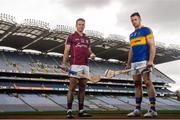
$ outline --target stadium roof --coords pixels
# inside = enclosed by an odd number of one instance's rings
[[[63,53],[64,47],[64,42],[68,35],[74,32],[74,28],[67,26],[61,25],[57,25],[55,29],[50,29],[48,23],[41,21],[30,19],[25,19],[23,23],[21,24],[16,23],[15,18],[11,16],[4,14],[0,14],[0,46],[12,47],[13,48],[20,50],[28,49],[37,50],[43,52],[52,52]],[[88,37],[90,38],[92,45],[92,49],[96,54],[99,57],[105,59],[116,59],[122,61],[126,61],[127,59],[127,54],[129,47],[129,42],[125,41],[123,36],[110,34],[109,36],[105,38],[103,34],[97,31],[87,30],[85,32]],[[180,59],[180,47],[176,45],[170,45],[169,47],[165,47],[163,43],[157,43],[157,52],[155,60],[156,65],[157,64],[172,61]]]

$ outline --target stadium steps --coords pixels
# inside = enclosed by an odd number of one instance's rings
[[[87,110],[93,110],[86,104],[86,100],[84,100],[84,109]],[[75,99],[74,101],[78,106],[79,102],[78,104],[78,99]]]
[[[167,99],[176,103],[180,103],[180,101],[176,100],[178,99],[172,98],[167,98]]]
[[[127,102],[121,99],[120,98],[122,97],[118,97],[117,99],[122,102],[126,105],[130,106],[129,107],[129,111],[130,109],[134,109],[135,105],[131,103],[127,103]]]
[[[100,100],[93,96],[94,97],[90,97],[89,100],[89,101],[97,106],[102,110],[107,110],[108,112],[109,109],[108,104],[107,104],[104,102]],[[98,100],[99,103],[97,103]]]
[[[32,106],[36,108],[37,109],[39,110],[37,111],[59,111],[63,108],[61,107],[48,99],[43,95],[39,94],[23,94],[23,95],[22,99],[27,102]]]
[[[176,108],[180,109],[180,101],[176,100],[178,99],[172,98],[166,98],[169,100],[173,102],[177,105]]]
[[[28,54],[29,58],[30,58],[30,62],[33,62],[34,60],[30,54]]]
[[[46,93],[46,96],[49,100],[53,102],[59,106],[65,109],[66,109],[66,107],[60,104],[54,100],[48,95]]]
[[[176,108],[169,105],[169,104],[163,101],[163,98],[161,99],[156,98],[156,100],[157,106],[162,107],[164,109],[172,110],[170,109],[174,108]],[[158,105],[158,103],[159,103],[159,104]]]
[[[56,61],[55,58],[52,57],[53,60],[56,64],[57,65],[59,66],[59,62]]]
[[[108,103],[109,102],[104,101],[101,99],[97,97],[96,98],[102,102],[103,102],[108,105],[114,107],[110,109],[115,110],[120,109],[116,106]],[[106,97],[106,96],[105,95],[105,97]]]
[[[117,101],[117,102],[118,103],[114,102],[113,103],[114,106],[118,107],[119,110],[130,110],[132,107],[133,109],[133,106],[129,104],[118,99],[120,97],[113,97],[113,98],[110,96],[106,96],[108,101],[110,101],[112,99],[113,101],[113,99]],[[129,109],[127,109],[128,107]],[[115,103],[116,103],[116,104],[115,105]]]
[[[24,100],[21,98],[21,95],[19,95],[19,99],[24,103],[34,110],[37,111],[39,110],[29,104]]]
[[[60,105],[61,108],[62,108],[63,110],[66,110],[66,101],[67,101],[66,96],[64,96],[64,95],[60,96],[56,94],[50,94],[47,96],[50,98],[54,101],[55,101],[55,103],[58,103],[58,105]],[[62,106],[62,107],[61,106]]]
[[[172,104],[172,101],[166,98],[160,98],[160,100],[157,99],[157,101],[163,103],[166,107],[167,108],[170,110],[179,110],[179,109],[178,105],[173,104],[175,103]]]
[[[4,93],[6,94],[0,94],[1,99],[0,100],[0,112],[11,112],[26,111],[33,111],[35,110],[31,108],[26,104],[22,101],[21,101],[17,95],[16,96],[12,94],[8,94]]]
[[[91,101],[92,103],[99,107],[100,110],[106,110],[106,111],[110,109],[100,104],[94,103],[96,102]]]
[[[5,55],[1,52],[1,54],[3,58],[4,61],[8,61],[8,60]]]
[[[101,110],[105,110],[105,109],[98,106],[99,105],[93,104],[95,103],[91,101],[91,99],[92,97],[88,95],[85,97],[85,105],[86,105],[91,109]],[[88,103],[90,104],[87,104]]]

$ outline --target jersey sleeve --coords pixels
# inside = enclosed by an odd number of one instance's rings
[[[88,48],[91,48],[91,40],[88,38],[87,37],[88,43]]]
[[[72,43],[72,37],[73,36],[69,35],[66,40],[65,43],[65,45],[71,45]]]
[[[152,30],[150,28],[146,27],[144,31],[145,36],[147,39],[148,40],[152,38],[154,38],[154,36]]]

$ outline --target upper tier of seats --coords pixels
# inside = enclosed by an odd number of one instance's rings
[[[46,55],[42,54],[32,54],[23,52],[13,51],[1,51],[0,54],[0,62],[1,68],[0,66],[0,71],[16,72],[25,73],[59,73],[64,74],[64,73],[59,67],[62,61],[62,57]],[[109,69],[117,70],[125,68],[124,67],[124,65],[119,63],[115,63],[104,61],[89,61],[90,70],[91,74],[99,74],[103,76],[106,70]],[[167,78],[167,77],[156,69],[154,69],[153,74],[153,80],[157,82],[162,81],[169,78]],[[115,78],[127,80],[131,80],[133,78],[129,75],[125,74],[122,74],[115,77]]]

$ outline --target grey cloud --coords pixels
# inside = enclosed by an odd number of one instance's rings
[[[84,10],[88,7],[92,7],[99,8],[104,6],[108,4],[108,2],[109,4],[111,0],[51,0],[53,1],[63,5],[73,12],[74,11],[80,11]]]
[[[162,29],[165,31],[171,31],[171,32],[179,30],[180,32],[180,7],[179,9],[180,1],[178,0],[139,0],[135,1],[131,0],[123,0],[121,1],[125,9],[124,12],[121,12],[121,9],[117,17],[118,20],[117,25],[119,25],[120,26],[127,22],[129,19],[130,14],[137,11],[142,15],[142,19],[148,23],[148,24],[155,25],[160,29]]]

